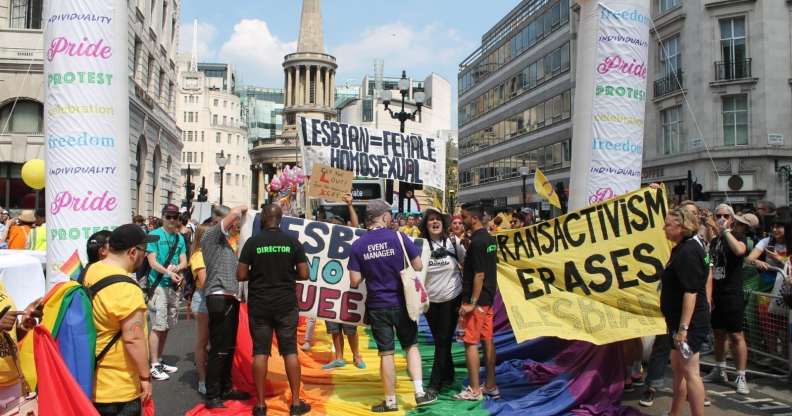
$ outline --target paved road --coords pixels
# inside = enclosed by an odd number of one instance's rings
[[[180,371],[172,375],[171,380],[154,383],[154,395],[158,416],[169,416],[182,415],[200,401],[202,397],[196,392],[197,376],[193,362],[194,320],[181,320],[175,329],[171,331],[164,358],[167,363],[178,366]],[[751,378],[749,375],[752,391],[748,396],[737,395],[728,385],[708,384],[707,386],[713,405],[705,410],[707,415],[759,415],[792,416],[792,384],[780,380]],[[661,391],[652,409],[638,406],[640,391],[625,394],[623,403],[633,406],[648,415],[662,415],[670,406],[671,390]]]

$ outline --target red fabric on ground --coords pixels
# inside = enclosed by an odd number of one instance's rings
[[[39,415],[86,416],[99,416],[92,403],[85,395],[83,391],[74,379],[63,361],[57,344],[45,328],[39,326],[35,328],[34,347],[35,366],[38,377]]]

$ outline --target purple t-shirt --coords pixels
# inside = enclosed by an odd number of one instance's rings
[[[366,308],[371,309],[381,309],[399,307],[403,302],[400,273],[404,266],[404,258],[397,234],[392,230],[382,228],[368,232],[353,243],[348,263],[348,270],[360,272],[366,283],[367,293]],[[405,244],[405,248],[410,259],[420,256],[420,252],[410,238],[400,232]]]

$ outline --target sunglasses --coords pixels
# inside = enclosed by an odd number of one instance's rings
[[[164,218],[170,220],[174,220],[179,219],[179,216],[177,215],[165,215]]]
[[[729,214],[716,214],[716,218],[722,218],[727,219],[731,218],[731,215]]]

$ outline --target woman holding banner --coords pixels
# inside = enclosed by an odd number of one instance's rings
[[[434,207],[428,207],[419,227],[421,234],[427,237],[431,252],[426,277],[426,288],[430,301],[430,307],[425,315],[429,324],[434,342],[434,358],[429,385],[427,390],[437,394],[446,386],[452,386],[455,381],[454,365],[452,355],[452,344],[459,316],[460,296],[462,289],[461,265],[464,261],[465,249],[455,235],[448,236],[449,223],[448,217]]]
[[[709,307],[706,296],[707,269],[704,249],[693,237],[698,233],[699,222],[695,215],[686,210],[677,208],[667,215],[664,228],[667,238],[676,244],[662,274],[661,311],[665,317],[668,330],[673,340],[673,350],[671,356],[672,367],[674,376],[672,405],[670,415],[681,415],[683,406],[686,400],[690,403],[691,416],[703,415],[705,394],[704,386],[699,373],[699,352],[709,330]]]

